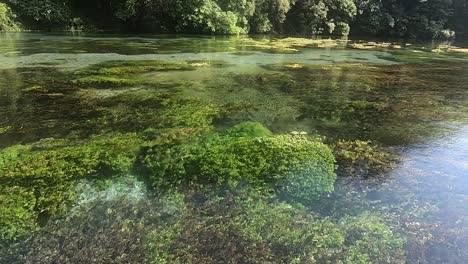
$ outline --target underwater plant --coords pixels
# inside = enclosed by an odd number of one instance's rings
[[[205,190],[186,197],[186,211],[179,219],[163,229],[156,229],[145,238],[148,252],[147,263],[294,263],[405,263],[405,238],[394,232],[384,222],[381,216],[366,212],[356,216],[345,217],[336,221],[317,216],[298,205],[268,199],[250,188],[236,188],[219,193]]]
[[[371,173],[374,175],[378,175],[391,169],[395,166],[398,160],[398,155],[387,150],[380,146],[369,141],[353,140],[355,141],[339,140],[331,145],[335,157],[337,161],[339,170],[341,171],[340,175],[346,176],[367,175]]]
[[[150,181],[155,189],[179,186],[180,184],[201,183],[209,183],[235,185],[241,182],[249,183],[260,188],[272,189],[283,192],[298,198],[314,199],[324,192],[331,192],[336,178],[334,171],[334,158],[330,149],[323,143],[305,136],[285,135],[272,136],[267,129],[258,124],[247,122],[221,133],[212,133],[206,136],[199,138],[186,139],[184,143],[176,142],[165,143],[153,146],[149,149],[143,161]],[[293,180],[301,180],[301,184],[291,180]]]
[[[0,216],[0,228],[2,232],[2,240],[12,240],[22,235],[35,226],[43,223],[52,216],[64,213],[75,198],[76,194],[73,189],[76,181],[90,177],[107,177],[128,172],[132,167],[142,142],[135,134],[123,134],[125,135],[102,136],[94,138],[85,143],[63,147],[54,143],[50,144],[44,144],[38,143],[27,146],[18,145],[0,151],[0,181],[2,185],[2,210]],[[23,223],[34,223],[29,225]]]

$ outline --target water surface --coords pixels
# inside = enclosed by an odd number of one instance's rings
[[[334,192],[311,205],[308,209],[324,217],[337,218],[369,211],[381,214],[393,231],[407,237],[406,258],[409,263],[466,263],[468,255],[468,54],[431,52],[428,47],[435,47],[432,42],[399,48],[356,49],[349,45],[358,41],[339,42],[336,46],[297,45],[293,46],[275,45],[269,38],[257,37],[123,36],[116,35],[86,36],[35,34],[0,34],[0,144],[2,148],[48,140],[85,140],[95,135],[110,133],[142,132],[148,129],[167,129],[198,126],[211,110],[199,107],[212,105],[216,113],[209,117],[215,130],[221,130],[244,121],[259,121],[277,134],[301,131],[325,138],[326,143],[342,139],[370,141],[398,155],[399,161],[393,168],[382,172],[363,172],[353,176],[339,175]],[[95,76],[89,67],[114,61],[124,65],[126,61],[159,61],[183,63],[191,69],[150,71],[129,75],[106,75],[115,79],[97,80],[88,78]],[[175,100],[183,108],[186,101],[202,109],[182,111],[187,117],[175,117],[163,107]]]

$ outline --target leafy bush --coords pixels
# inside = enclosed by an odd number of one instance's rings
[[[8,0],[13,8],[22,19],[31,22],[34,28],[39,28],[43,27],[52,28],[65,28],[70,19],[70,15],[71,11],[67,1],[51,0]]]
[[[330,150],[322,143],[304,136],[283,135],[277,136],[270,136],[267,130],[260,125],[251,123],[245,123],[223,133],[215,133],[190,143],[181,144],[177,143],[170,143],[153,146],[143,161],[149,171],[149,177],[155,188],[165,188],[183,183],[198,182],[198,183],[235,184],[239,182],[245,182],[260,187],[268,186],[277,190],[281,190],[299,198],[315,199],[320,193],[332,191],[335,179],[334,168],[334,159]],[[301,179],[301,184],[293,182],[292,179]]]
[[[19,31],[20,29],[20,25],[17,21],[16,16],[11,9],[6,3],[0,3],[0,32],[3,31]]]

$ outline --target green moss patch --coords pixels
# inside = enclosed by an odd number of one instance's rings
[[[135,80],[127,78],[123,78],[107,76],[89,76],[81,78],[72,81],[74,82],[72,83],[82,86],[90,87],[105,88],[119,87],[130,86],[137,84],[138,82]]]
[[[116,75],[118,76],[144,73],[148,72],[161,71],[194,70],[195,67],[186,62],[167,62],[163,61],[143,60],[136,60],[134,61],[131,60],[127,61],[110,61],[97,64],[91,66],[86,69],[82,70],[81,73],[93,74],[106,75]]]
[[[16,146],[0,151],[0,178],[3,188],[9,189],[20,190],[20,196],[16,193],[5,192],[4,199],[9,202],[2,212],[1,219],[9,219],[7,223],[2,223],[6,234],[4,239],[13,239],[27,232],[23,229],[27,226],[21,224],[24,218],[35,223],[41,222],[51,216],[65,212],[68,206],[75,198],[73,187],[76,180],[94,176],[99,177],[105,177],[128,172],[132,167],[141,143],[140,139],[134,134],[128,134],[109,137],[99,137],[87,142],[75,146],[59,147],[55,145],[46,146],[36,150],[34,145],[28,146]],[[24,207],[26,197],[30,200],[26,202],[32,206]],[[14,201],[18,201],[18,207],[14,206]],[[33,219],[33,215],[38,216]]]
[[[346,217],[336,221],[321,218],[309,213],[302,208],[279,202],[268,202],[250,190],[243,189],[221,195],[207,196],[197,194],[192,202],[188,202],[188,209],[176,223],[154,231],[147,236],[148,263],[172,263],[176,262],[189,263],[347,263],[405,263],[404,239],[390,229],[378,215],[367,213],[354,217]]]
[[[346,176],[365,175],[372,173],[372,175],[379,175],[395,167],[399,157],[396,154],[389,151],[385,151],[383,147],[373,144],[369,141],[359,141],[361,140],[349,141],[341,140],[332,144],[333,151],[341,172],[340,175]]]
[[[334,169],[334,158],[327,146],[320,142],[304,136],[285,135],[275,136],[268,136],[268,131],[260,126],[251,123],[247,123],[229,130],[225,133],[216,133],[200,139],[194,139],[195,143],[190,142],[183,144],[171,143],[152,146],[144,160],[145,165],[149,171],[149,178],[155,188],[164,188],[190,182],[223,184],[227,183],[234,184],[240,182],[245,182],[260,187],[268,186],[278,191],[282,191],[297,198],[314,199],[322,193],[332,191],[335,178]]]

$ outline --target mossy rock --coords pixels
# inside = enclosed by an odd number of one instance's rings
[[[240,182],[248,183],[257,187],[271,189],[299,198],[308,200],[317,198],[322,193],[332,191],[336,176],[334,172],[334,158],[332,152],[325,144],[305,136],[284,135],[274,136],[265,128],[258,124],[250,123],[245,123],[223,133],[215,133],[199,139],[187,140],[185,144],[175,143],[157,145],[149,150],[143,162],[148,170],[150,180],[155,188],[175,187],[182,183],[210,183],[235,185]]]

